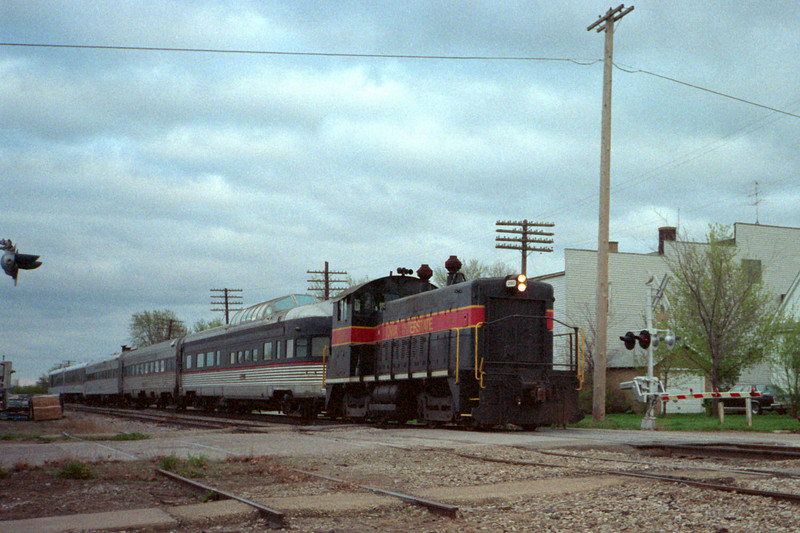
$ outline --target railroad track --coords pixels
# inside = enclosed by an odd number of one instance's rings
[[[323,420],[306,421],[285,415],[269,414],[245,414],[211,413],[196,411],[177,412],[173,411],[142,410],[89,406],[78,404],[67,404],[68,408],[77,411],[115,417],[120,417],[154,423],[168,424],[209,429],[237,428],[255,431],[273,428],[277,425],[303,425],[308,424],[316,426],[330,425],[334,422]]]
[[[533,466],[581,471],[604,475],[613,475],[653,480],[662,482],[683,484],[705,489],[737,493],[771,498],[800,504],[800,494],[778,491],[748,488],[728,483],[717,483],[694,478],[649,472],[641,472],[545,462],[496,458],[465,453],[455,452],[458,456],[468,459],[509,464],[520,466]],[[663,464],[655,464],[651,461],[639,461],[627,459],[611,458],[537,450],[519,446],[510,447],[546,456],[602,462],[616,462],[630,464],[638,464],[652,468],[687,470],[700,470],[711,472],[742,475],[778,477],[800,479],[800,473],[796,472],[751,469],[743,468],[739,469]],[[750,451],[753,455],[760,448],[774,448],[767,446],[753,446]],[[773,452],[777,450],[762,450],[762,452]],[[775,457],[770,453],[766,457]]]
[[[775,460],[800,459],[800,447],[753,444],[728,444],[689,443],[685,444],[669,444],[635,445],[637,449],[659,453],[671,456],[680,455],[715,457],[744,458]]]
[[[268,527],[278,529],[286,528],[286,515],[280,511],[271,508],[261,503],[247,499],[225,490],[214,487],[161,468],[157,468],[156,473],[189,487],[193,490],[213,495],[219,499],[232,499],[250,506],[257,510],[266,523]],[[317,478],[343,485],[350,485],[382,495],[392,497],[413,505],[424,507],[430,511],[453,518],[457,516],[458,507],[420,497],[415,495],[352,482],[346,479],[342,479],[319,473],[293,468],[288,469],[305,476]],[[72,435],[65,433],[68,438],[96,445],[121,454],[135,460],[139,458],[135,455],[98,442],[88,441]],[[138,413],[139,417],[146,420],[152,420],[171,421],[171,417],[164,413]],[[89,408],[82,411],[105,414],[109,411],[118,411],[113,409],[99,408]],[[186,423],[193,424],[197,423],[189,417]],[[126,415],[130,414],[127,410],[122,410]],[[228,452],[232,455],[240,455],[233,452]],[[118,417],[120,413],[112,413]]]

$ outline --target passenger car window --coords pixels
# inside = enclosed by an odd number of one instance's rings
[[[303,358],[307,357],[308,353],[308,338],[300,338],[296,340],[296,358]]]
[[[294,340],[289,338],[286,342],[286,358],[293,358],[294,356]]]

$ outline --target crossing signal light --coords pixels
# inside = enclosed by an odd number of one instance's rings
[[[637,338],[638,338],[639,344],[641,348],[646,349],[650,346],[651,342],[651,333],[647,330],[642,330]]]
[[[19,270],[30,270],[38,268],[42,263],[38,260],[40,256],[29,254],[21,254],[17,252],[17,249],[10,240],[0,239],[0,250],[5,251],[0,259],[0,265],[7,275],[13,278],[15,286],[17,282]]]
[[[623,336],[618,337],[624,342],[626,349],[631,350],[636,346],[637,340],[640,347],[646,350],[650,345],[653,339],[653,338],[648,330],[641,330],[638,335],[634,334],[633,332],[629,331]]]
[[[636,342],[637,338],[633,332],[628,331],[624,336],[620,336],[620,340],[624,342],[626,349],[631,350],[635,347]]]

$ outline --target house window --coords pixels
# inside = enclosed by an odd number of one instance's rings
[[[760,283],[762,279],[762,265],[761,260],[751,259],[742,259],[741,263],[744,270],[747,276],[747,279],[752,283]]]

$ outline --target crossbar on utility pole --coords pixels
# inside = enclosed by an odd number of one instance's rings
[[[346,279],[332,277],[337,275],[342,276],[349,274],[345,271],[333,271],[329,270],[329,263],[325,260],[325,266],[323,271],[307,271],[308,274],[317,274],[322,276],[322,278],[312,279],[306,280],[310,283],[318,283],[322,286],[312,286],[307,289],[310,291],[319,291],[323,292],[323,300],[329,300],[332,291],[343,290],[347,286],[335,285],[337,283],[347,283]]]
[[[597,28],[597,32],[605,31],[603,93],[601,128],[601,159],[599,201],[599,212],[596,307],[596,334],[594,356],[593,387],[593,419],[597,421],[604,420],[605,413],[607,348],[608,306],[608,268],[610,193],[610,153],[613,47],[614,22],[620,19],[633,10],[633,6],[625,9],[623,4],[614,9],[609,9],[607,13],[588,27],[587,31]]]
[[[223,306],[221,307],[212,307],[212,311],[219,312],[223,312],[225,317],[225,325],[229,324],[229,320],[231,311],[237,311],[242,310],[241,306],[243,301],[242,296],[238,293],[242,293],[242,289],[237,289],[224,288],[220,289],[210,289],[212,295],[211,306]]]
[[[555,233],[536,229],[530,229],[533,227],[554,227],[555,224],[551,222],[536,222],[526,220],[520,221],[497,221],[496,226],[512,226],[519,227],[519,229],[496,229],[496,233],[515,234],[519,237],[504,237],[500,236],[496,237],[496,242],[501,243],[511,243],[509,244],[496,244],[496,248],[501,249],[508,249],[520,251],[522,255],[521,266],[521,273],[527,276],[527,256],[531,251],[544,252],[553,252],[553,247],[543,247],[531,246],[531,243],[544,244],[553,244],[552,237]]]

